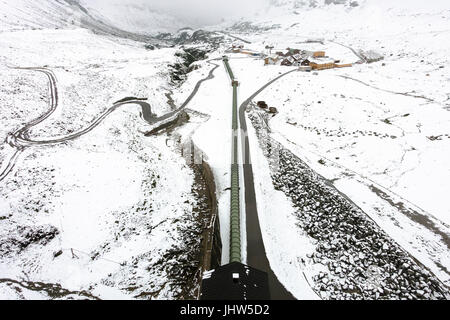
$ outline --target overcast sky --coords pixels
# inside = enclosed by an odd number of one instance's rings
[[[214,23],[228,17],[246,15],[264,6],[270,1],[268,0],[85,0],[82,2],[93,4],[98,8],[102,6],[108,7],[113,5],[118,7],[131,4],[142,6],[148,9],[163,11],[187,21],[198,20],[199,24],[203,24]]]

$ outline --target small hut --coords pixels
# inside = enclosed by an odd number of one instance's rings
[[[314,58],[325,57],[325,52],[323,51],[317,51],[313,53],[313,56]]]
[[[296,61],[298,61],[302,59],[302,55],[298,53],[292,56],[292,58]]]
[[[258,107],[263,109],[267,109],[268,107],[267,103],[264,101],[258,101],[257,104]]]
[[[299,66],[299,71],[305,72],[309,72],[313,70],[312,69],[311,66],[307,65],[309,66]]]

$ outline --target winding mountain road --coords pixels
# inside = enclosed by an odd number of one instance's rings
[[[29,122],[18,130],[8,135],[7,139],[7,143],[17,149],[14,153],[7,161],[7,165],[0,174],[0,181],[4,180],[14,168],[21,153],[27,148],[33,146],[40,146],[60,144],[69,141],[74,140],[88,133],[98,126],[101,122],[120,107],[131,104],[142,106],[142,117],[150,126],[174,117],[188,105],[195,96],[203,83],[214,78],[214,71],[220,66],[213,61],[220,59],[212,59],[206,62],[214,66],[206,77],[198,81],[192,92],[180,107],[173,111],[158,117],[152,113],[151,105],[142,99],[134,98],[124,99],[115,103],[98,117],[86,128],[78,132],[66,136],[54,138],[50,138],[39,140],[32,139],[29,134],[30,130],[50,117],[54,113],[57,108],[59,103],[56,77],[52,70],[44,68],[12,68],[19,70],[24,70],[40,72],[45,74],[49,80],[50,106],[49,110],[36,119]]]

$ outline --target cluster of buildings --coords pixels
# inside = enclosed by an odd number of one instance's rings
[[[244,46],[239,44],[234,44],[231,48],[226,51],[229,53],[236,53],[247,54],[254,57],[258,57],[264,59],[264,65],[277,65],[298,67],[302,71],[323,70],[328,69],[350,67],[353,65],[348,63],[343,63],[339,60],[334,59],[326,55],[326,51],[312,51],[288,48],[283,52],[279,51],[272,55],[273,46],[266,46],[266,52],[264,53],[257,52],[244,48]],[[371,53],[371,58],[375,55]]]
[[[295,49],[288,48],[286,53],[280,52],[265,57],[264,60],[265,65],[271,65],[294,66],[299,67],[302,71],[321,70],[337,68],[350,67],[353,65],[351,64],[346,64],[342,63],[338,60],[333,59],[327,56],[324,51],[311,51]]]

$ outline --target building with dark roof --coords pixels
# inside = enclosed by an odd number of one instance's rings
[[[270,300],[270,294],[267,273],[258,270],[240,263],[235,262],[204,273],[200,300]]]

